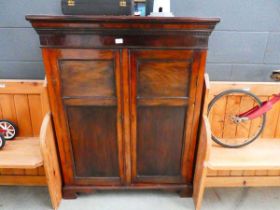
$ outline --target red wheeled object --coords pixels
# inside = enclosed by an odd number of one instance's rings
[[[17,129],[16,125],[12,122],[7,120],[0,120],[0,149],[4,147],[6,140],[10,140],[14,139],[17,133]]]

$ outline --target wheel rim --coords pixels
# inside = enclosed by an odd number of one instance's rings
[[[4,138],[8,139],[12,139],[15,135],[16,131],[14,127],[11,123],[5,121],[1,121],[0,124],[0,128],[6,131],[3,135],[4,137]]]
[[[208,116],[211,123],[212,139],[217,143],[223,146],[230,147],[237,147],[244,146],[248,144],[257,138],[260,134],[262,132],[265,120],[265,114],[255,119],[244,122],[238,123],[234,122],[233,118],[241,113],[247,111],[257,105],[261,106],[260,105],[261,102],[251,95],[241,91],[231,92],[229,91],[228,93],[220,96],[213,104],[209,104]]]

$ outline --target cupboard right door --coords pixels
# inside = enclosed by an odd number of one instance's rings
[[[192,165],[187,162],[188,159],[195,97],[195,93],[197,76],[197,71],[193,71],[193,58],[194,52],[191,50],[132,50],[130,53],[130,77],[131,119],[132,172],[132,183],[153,183],[170,184],[191,183],[190,174]]]

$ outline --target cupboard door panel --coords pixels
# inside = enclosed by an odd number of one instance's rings
[[[182,97],[186,96],[188,92],[189,68],[189,63],[182,61],[146,60],[148,61],[143,61],[139,62],[138,67],[138,96],[141,97]]]
[[[181,154],[183,143],[183,139],[185,111],[186,107],[175,107],[158,106],[154,107],[138,107],[138,113],[137,134],[137,171],[139,176],[176,176],[180,177],[181,171]]]
[[[60,63],[61,74],[62,84],[62,95],[68,97],[96,96],[105,97],[111,97],[116,95],[115,90],[115,85],[114,64],[113,60],[106,60],[102,61],[98,60],[94,61],[88,60],[78,61],[80,60],[62,60],[58,63]]]
[[[116,107],[81,106],[71,106],[67,108],[71,140],[73,151],[73,156],[75,164],[75,173],[77,178],[102,177],[120,177],[119,172],[117,139],[116,118],[117,118],[116,114],[117,112]]]
[[[131,114],[132,123],[131,127],[132,145],[132,182],[137,183],[191,183],[185,176],[186,171],[190,169],[182,164],[183,158],[187,153],[186,146],[190,140],[187,134],[191,128],[192,113],[188,109],[190,101],[193,101],[193,95],[190,90],[193,83],[194,76],[192,72],[193,51],[188,50],[131,50],[131,64],[130,68],[131,80]]]

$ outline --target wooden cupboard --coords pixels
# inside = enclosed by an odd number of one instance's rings
[[[76,198],[76,192],[86,192],[102,189],[167,189],[180,190],[182,194],[190,194],[192,190],[192,185],[197,133],[200,116],[203,80],[209,36],[219,19],[135,17],[54,16],[26,16],[39,34],[47,77],[51,108],[53,115],[64,185],[63,194],[65,198]]]

